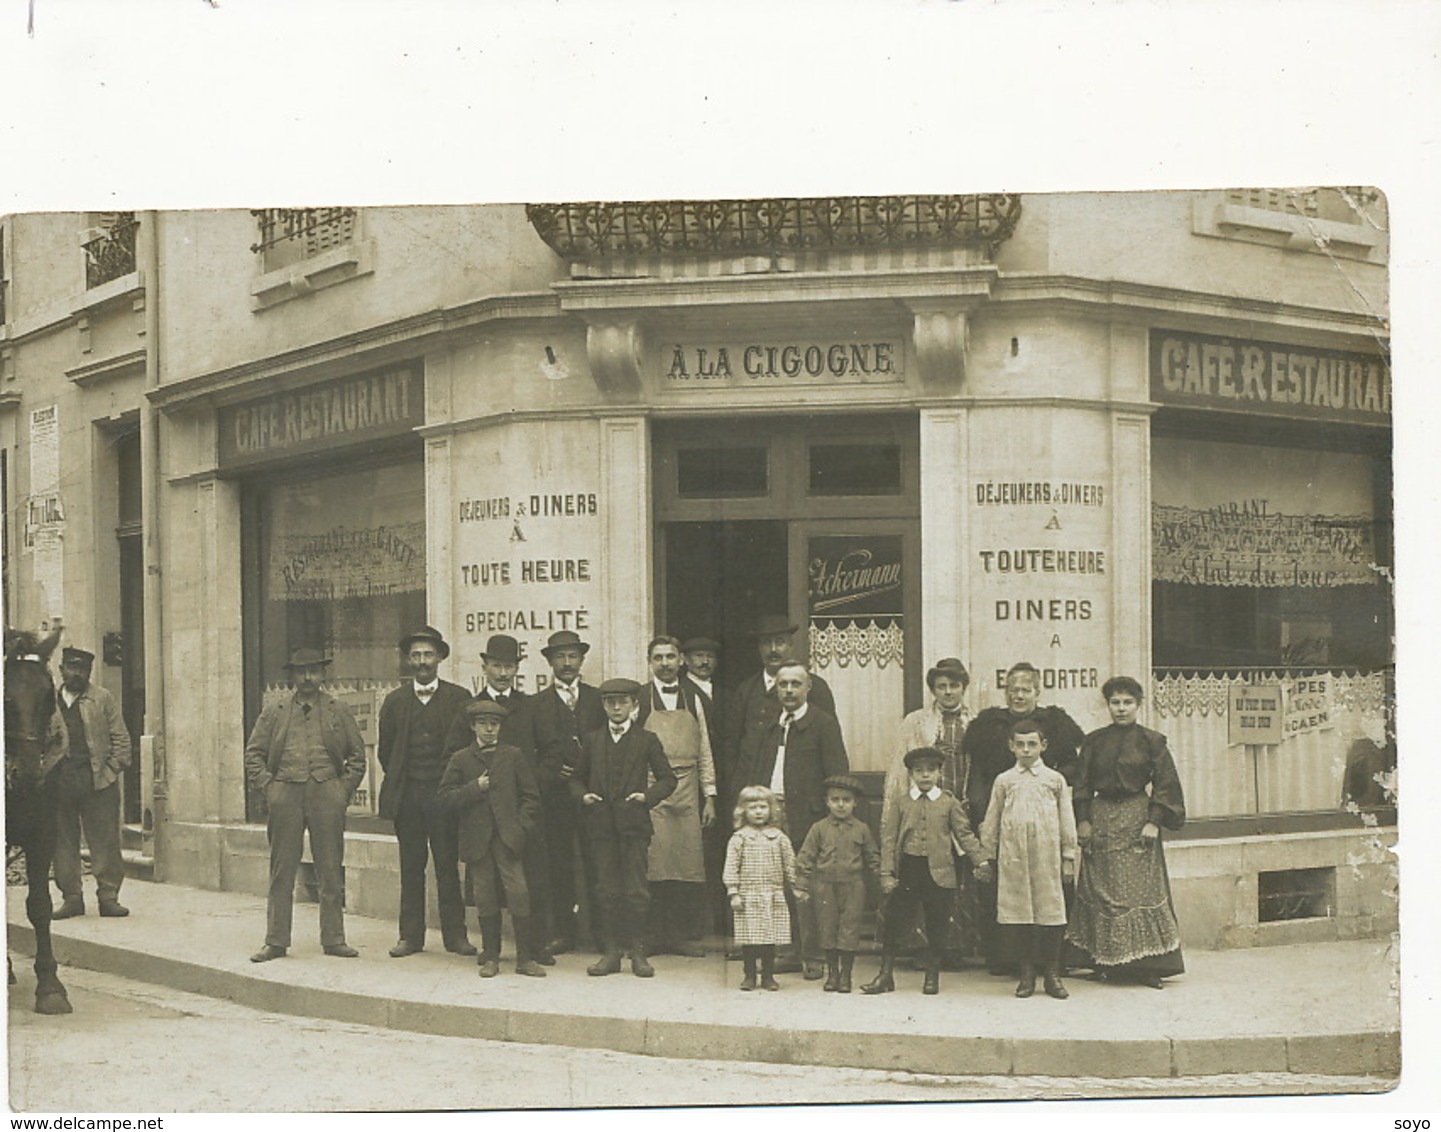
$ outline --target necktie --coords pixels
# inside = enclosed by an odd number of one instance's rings
[[[794,721],[794,714],[789,711],[784,713],[781,721],[782,735],[781,746],[788,746],[789,731]]]
[[[619,740],[626,733],[626,728],[622,727],[611,726],[610,729],[612,735],[615,740]]]
[[[568,709],[574,711],[576,704],[576,692],[573,686],[559,685],[558,688],[562,699]]]
[[[679,690],[677,685],[663,685],[661,691],[667,695],[677,695]]]

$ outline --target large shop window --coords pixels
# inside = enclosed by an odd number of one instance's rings
[[[379,703],[401,675],[397,643],[403,633],[426,620],[425,502],[423,461],[414,460],[387,466],[349,470],[339,474],[291,479],[257,488],[253,496],[258,613],[253,641],[259,660],[262,704],[287,693],[283,665],[294,648],[317,647],[333,658],[326,688],[350,704],[372,749],[370,774],[353,801],[353,811],[373,814],[378,775],[373,756],[375,714]]]
[[[1390,483],[1385,459],[1368,453],[1234,443],[1161,435],[1152,442],[1152,514],[1154,723],[1170,736],[1185,783],[1189,812],[1196,818],[1388,807],[1394,803],[1395,747],[1388,716],[1391,689]]]

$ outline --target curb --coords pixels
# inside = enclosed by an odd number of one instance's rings
[[[55,937],[59,963],[230,1001],[263,1011],[432,1035],[597,1049],[674,1058],[853,1068],[951,1076],[996,1075],[1105,1078],[1203,1076],[1267,1071],[1342,1076],[1400,1077],[1400,1034],[1394,1030],[1315,1035],[1094,1040],[947,1036],[904,1032],[788,1030],[772,1027],[608,1015],[577,1015],[389,998],[345,990],[295,985],[95,941]],[[10,922],[10,946],[33,955],[33,929]]]

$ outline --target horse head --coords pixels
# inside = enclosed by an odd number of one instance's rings
[[[38,781],[48,769],[47,763],[52,741],[52,720],[57,709],[55,686],[45,660],[54,647],[54,640],[49,641],[49,648],[32,633],[7,631],[4,683],[5,776],[7,785],[13,787]]]

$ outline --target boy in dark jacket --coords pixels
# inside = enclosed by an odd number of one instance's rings
[[[511,913],[516,945],[516,973],[533,977],[544,977],[546,972],[536,960],[544,943],[532,923],[530,901],[522,860],[526,839],[537,823],[541,803],[533,771],[520,749],[498,742],[502,723],[509,711],[502,705],[488,700],[474,700],[465,707],[476,741],[452,755],[437,789],[437,803],[444,808],[459,811],[459,857],[467,864],[483,943],[478,959],[480,977],[494,977],[499,971],[501,920],[499,888],[503,887]]]

